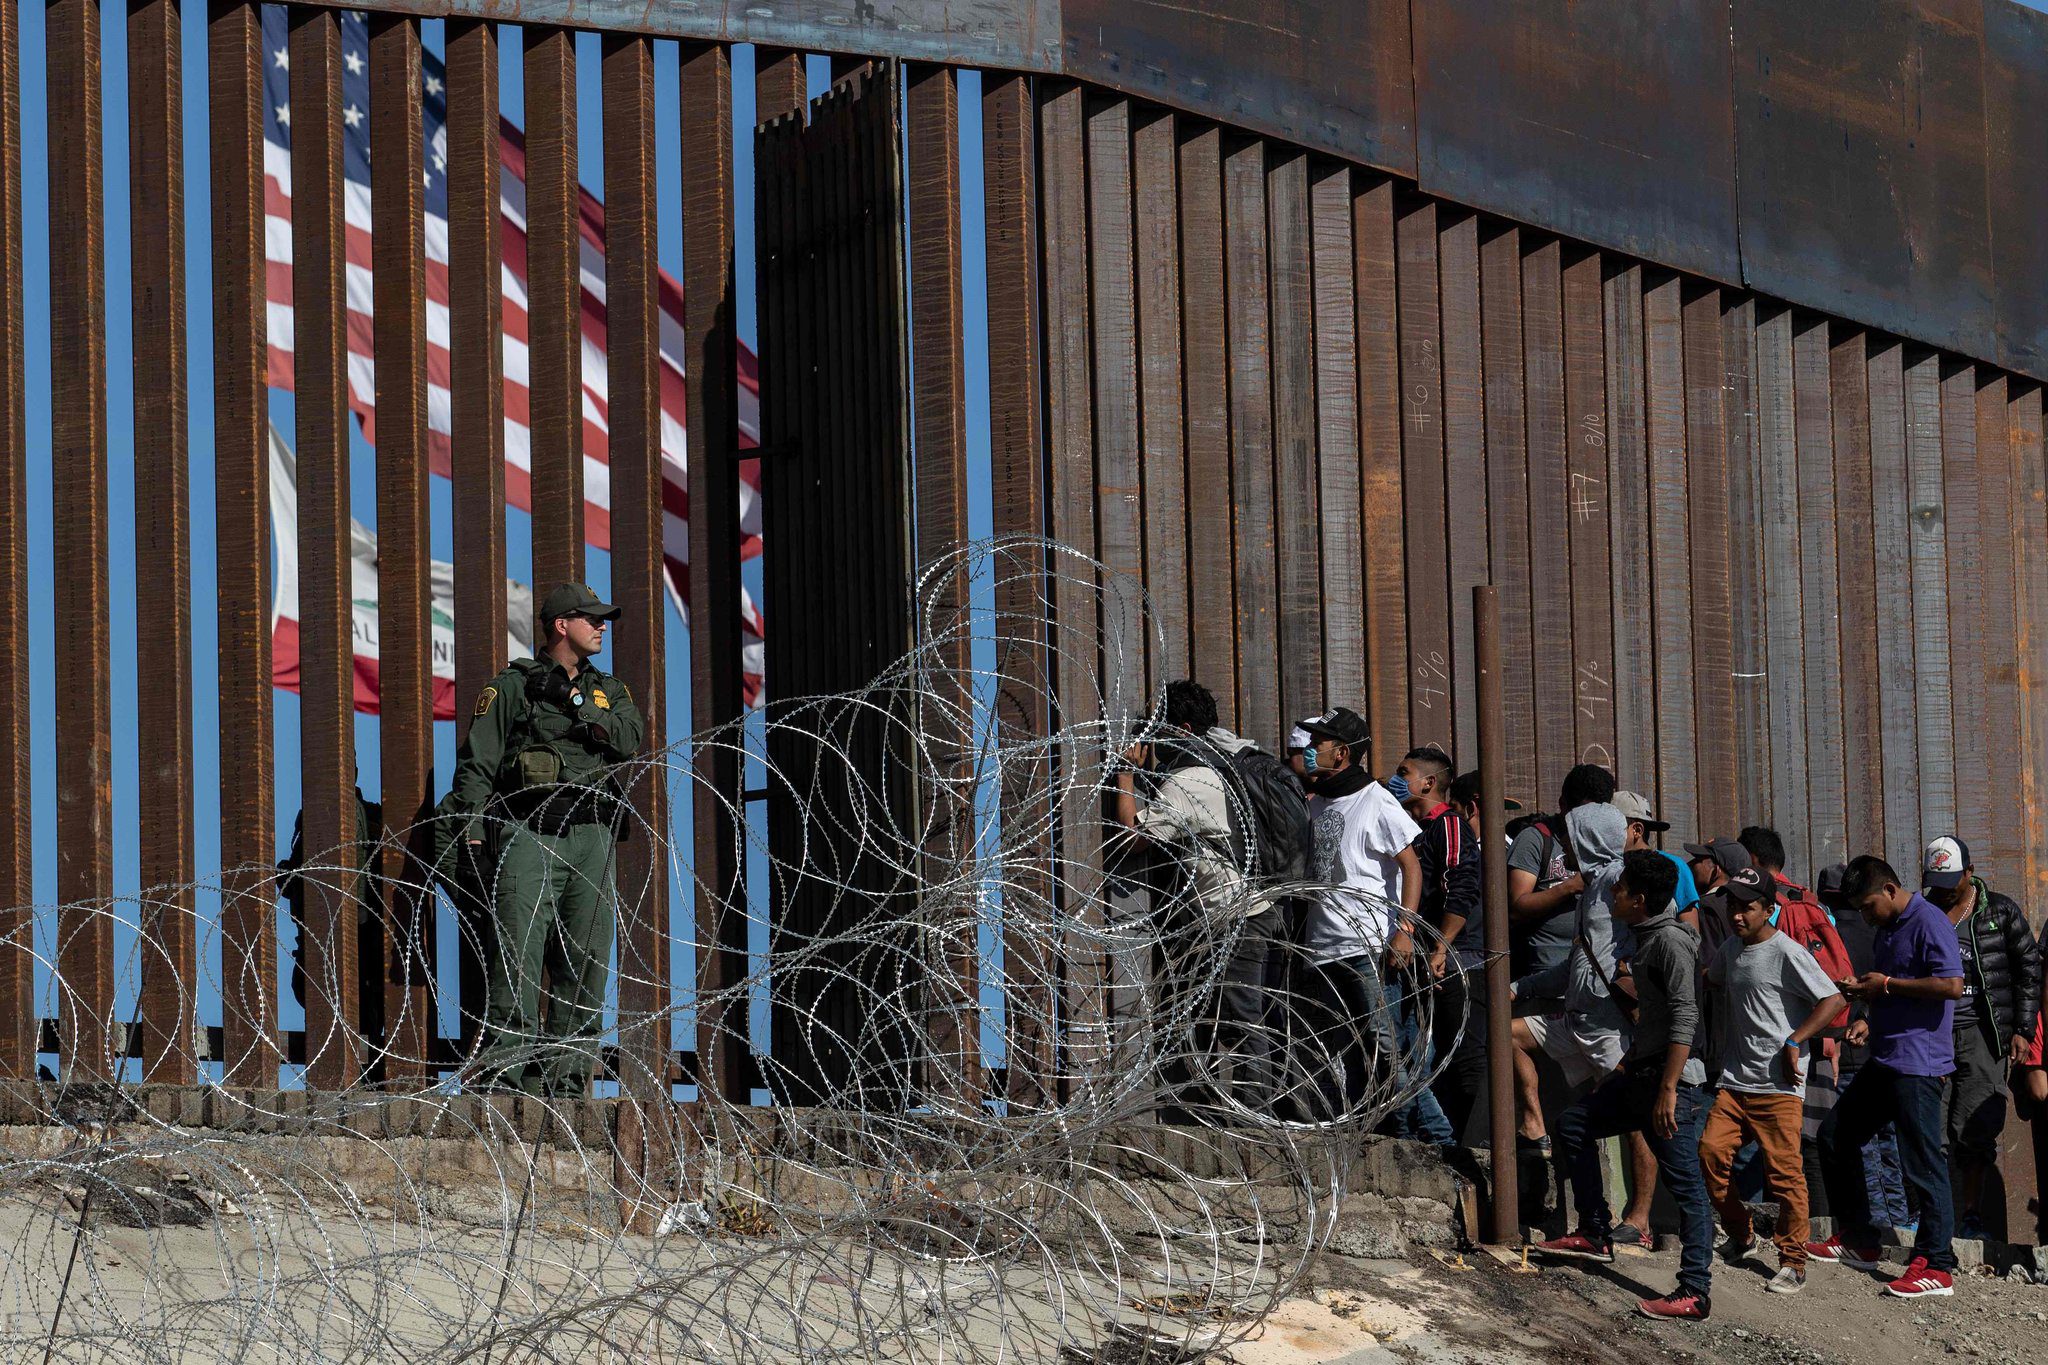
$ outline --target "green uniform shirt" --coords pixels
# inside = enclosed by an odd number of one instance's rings
[[[449,796],[442,806],[445,814],[470,817],[462,837],[481,838],[484,827],[474,818],[484,812],[494,796],[520,788],[519,754],[542,745],[559,755],[561,783],[600,784],[612,765],[636,756],[645,738],[645,722],[623,681],[588,665],[571,680],[572,699],[558,704],[541,698],[542,675],[567,671],[551,659],[527,659],[514,661],[479,694],[466,738],[460,750]]]

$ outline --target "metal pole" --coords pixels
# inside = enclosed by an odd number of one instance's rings
[[[1520,1241],[1509,981],[1508,894],[1504,811],[1505,747],[1497,590],[1488,584],[1473,587],[1478,717],[1482,863],[1485,927],[1490,1128],[1493,1192],[1489,1242],[1510,1246]]]

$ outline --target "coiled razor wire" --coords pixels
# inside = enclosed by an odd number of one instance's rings
[[[430,1038],[444,1014],[432,969],[375,1038],[342,1024],[307,1049],[354,1048],[365,1079],[339,1091],[247,1090],[210,1083],[159,1103],[109,1056],[33,1086],[37,1123],[0,1128],[0,1358],[80,1361],[1016,1361],[1109,1359],[1134,1333],[1173,1339],[1186,1359],[1229,1348],[1296,1286],[1335,1221],[1365,1134],[1408,1106],[1430,1079],[1431,991],[1422,972],[1407,1033],[1384,996],[1335,1008],[1295,934],[1310,908],[1384,917],[1394,908],[1351,892],[1259,878],[1254,845],[1149,855],[1104,818],[1122,754],[1167,732],[1145,697],[1145,662],[1171,658],[1140,588],[1095,561],[1038,538],[1007,538],[963,547],[916,584],[921,644],[858,692],[791,701],[637,760],[623,780],[720,802],[692,760],[721,747],[769,794],[766,822],[726,811],[748,887],[709,887],[694,877],[687,823],[622,830],[641,850],[616,889],[621,926],[639,921],[660,878],[682,887],[677,924],[773,922],[738,982],[685,994],[687,929],[657,967],[621,932],[612,998],[653,1004],[607,1010],[619,1098],[480,1098],[476,1050],[455,1067],[394,1052],[422,998]],[[190,908],[216,897],[272,915],[291,875],[403,944],[433,943],[450,867],[335,850],[288,872],[251,868],[204,885],[64,910],[67,933],[135,928],[122,968],[161,980],[179,917],[208,960],[219,926]],[[763,1097],[676,1086],[646,1063],[704,1019],[729,1020],[734,1046],[753,1049]],[[203,997],[258,1038],[277,1039],[278,1004],[257,982],[202,974],[179,984],[179,1017],[147,1023],[194,1037]],[[1217,1005],[1227,967],[1251,933],[1267,934],[1260,1022],[1234,1024]],[[61,1032],[79,1024],[61,941],[44,960]],[[314,953],[305,990],[340,1000],[333,953]],[[386,846],[417,851],[461,842],[415,827]],[[1194,889],[1221,862],[1240,874],[1224,899]],[[462,928],[489,962],[489,930],[470,915]],[[535,1041],[535,1062],[592,1043]],[[1220,770],[1222,753],[1181,736]],[[768,1016],[771,1040],[740,1027]]]

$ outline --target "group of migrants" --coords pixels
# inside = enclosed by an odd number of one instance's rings
[[[1904,1271],[1883,1286],[1899,1298],[1953,1294],[1955,1236],[1978,1237],[2009,1100],[2033,1128],[2035,1158],[2048,1189],[2048,1074],[2043,1058],[2044,955],[2019,904],[1986,884],[1961,836],[1943,834],[1925,847],[1915,889],[1882,857],[1867,855],[1820,870],[1811,890],[1789,878],[1781,837],[1757,825],[1666,851],[1655,843],[1671,827],[1606,767],[1582,763],[1566,774],[1554,813],[1521,812],[1498,831],[1483,827],[1478,778],[1437,747],[1413,748],[1377,780],[1366,721],[1343,706],[1300,721],[1271,756],[1221,726],[1211,692],[1186,679],[1167,686],[1160,725],[1122,757],[1114,814],[1132,840],[1194,871],[1180,882],[1189,896],[1246,917],[1213,1004],[1217,1051],[1238,1050],[1236,1093],[1287,1118],[1311,1121],[1348,1110],[1393,1060],[1420,1058],[1434,1078],[1382,1123],[1383,1131],[1457,1148],[1486,1088],[1488,1072],[1481,841],[1507,841],[1518,1162],[1542,1176],[1562,1164],[1578,1228],[1536,1246],[1544,1256],[1612,1262],[1616,1243],[1651,1244],[1650,1207],[1659,1182],[1677,1206],[1682,1254],[1676,1290],[1639,1306],[1654,1319],[1707,1319],[1717,1217],[1729,1264],[1764,1255],[1746,1201],[1762,1193],[1779,1203],[1771,1293],[1799,1293],[1813,1263],[1878,1272],[1886,1232],[1911,1242]],[[1606,1198],[1599,1143],[1624,1138],[1631,1199],[1617,1222]],[[1309,893],[1248,897],[1232,879],[1243,867]],[[1326,1064],[1282,1070],[1273,1054],[1305,1036]],[[1810,1239],[1810,1209],[1832,1218],[1833,1235]],[[1426,1013],[1431,1042],[1414,1033]]]

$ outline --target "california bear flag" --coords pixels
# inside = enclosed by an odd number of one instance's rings
[[[272,425],[269,436],[271,530],[276,550],[277,573],[273,601],[273,685],[296,692],[300,685],[295,455]],[[354,705],[357,711],[375,715],[379,708],[378,582],[377,543],[374,533],[352,520],[351,535],[354,657]],[[453,573],[451,564],[435,559],[430,567],[434,717],[438,720],[454,719]],[[531,637],[532,599],[529,587],[507,578],[508,658],[528,657],[533,653]]]

